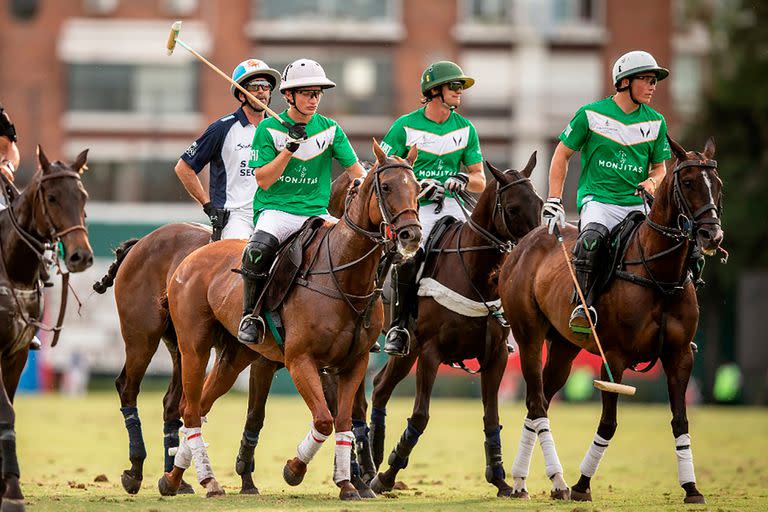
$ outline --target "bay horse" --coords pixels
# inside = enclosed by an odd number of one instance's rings
[[[19,467],[16,450],[15,419],[13,400],[28,354],[30,341],[39,328],[46,328],[40,322],[42,315],[42,297],[40,275],[44,250],[61,242],[64,249],[64,263],[68,272],[82,272],[93,264],[93,255],[85,223],[85,206],[88,195],[81,181],[81,174],[86,167],[87,150],[80,153],[72,165],[59,161],[50,162],[39,145],[37,151],[39,168],[23,191],[18,193],[13,185],[2,177],[2,193],[9,207],[0,212],[0,340],[0,454],[2,469],[0,508],[3,512],[18,512],[26,509],[19,481]],[[60,325],[51,330],[58,332]]]
[[[722,188],[714,160],[715,144],[710,137],[702,152],[687,152],[676,142],[669,140],[676,163],[660,184],[648,215],[632,236],[616,270],[615,277],[606,285],[596,304],[599,320],[597,328],[607,362],[617,383],[621,382],[623,372],[642,362],[661,360],[667,379],[680,484],[686,492],[685,503],[704,503],[704,497],[696,487],[686,410],[685,395],[693,364],[692,340],[698,324],[699,312],[694,286],[688,277],[687,256],[695,243],[707,256],[719,249],[723,236],[719,218]],[[568,326],[571,305],[571,280],[565,258],[556,238],[540,227],[521,240],[501,268],[499,290],[503,307],[507,312],[513,335],[519,346],[522,371],[526,384],[527,415],[512,472],[516,497],[528,498],[525,483],[537,435],[544,454],[547,475],[553,480],[552,498],[568,498],[568,493],[546,413],[552,397],[566,383],[574,358],[583,349],[598,355],[598,348],[592,336],[573,333]],[[617,428],[617,394],[602,391],[602,413],[595,437],[580,467],[581,477],[569,492],[573,500],[591,501],[590,481]],[[578,233],[576,227],[569,224],[562,233],[567,247],[571,250]],[[547,360],[542,372],[542,346],[545,338],[549,341]],[[602,380],[608,380],[608,371],[603,367]]]
[[[224,494],[213,474],[201,433],[202,418],[210,409],[214,401],[230,388],[239,372],[260,355],[287,368],[298,390],[312,413],[311,430],[297,448],[297,456],[286,463],[282,474],[288,484],[297,485],[303,480],[309,461],[336,428],[336,448],[334,481],[340,489],[340,499],[360,499],[360,494],[350,482],[351,414],[353,398],[361,383],[368,363],[368,353],[383,325],[383,307],[379,297],[380,288],[374,280],[382,253],[381,246],[385,243],[405,257],[411,257],[418,248],[421,232],[417,210],[419,188],[411,166],[417,155],[415,147],[406,159],[387,157],[374,140],[375,166],[352,197],[341,220],[331,227],[326,226],[304,251],[303,278],[291,290],[280,307],[285,333],[283,349],[270,331],[262,343],[248,348],[235,340],[240,317],[242,281],[229,270],[237,267],[246,241],[226,240],[200,248],[184,260],[174,274],[168,287],[169,307],[181,351],[183,393],[181,409],[184,420],[185,436],[176,455],[173,470],[162,477],[158,484],[162,494],[173,494],[180,484],[183,473],[194,460],[198,480],[210,496]],[[319,375],[321,368],[338,375],[337,413],[334,420],[324,397]],[[217,340],[221,348],[216,363],[204,382],[205,369],[210,351]]]
[[[531,184],[530,177],[536,163],[535,151],[523,169],[501,172],[488,163],[492,178],[488,182],[467,222],[457,222],[451,225],[436,245],[428,252],[421,278],[422,295],[427,277],[468,301],[474,301],[475,313],[459,312],[442,304],[433,296],[419,296],[417,319],[414,323],[411,350],[406,357],[390,357],[374,379],[370,435],[375,466],[380,466],[383,458],[386,406],[396,385],[406,377],[417,358],[416,397],[412,415],[407,421],[407,427],[388,459],[389,468],[377,475],[370,483],[372,491],[379,493],[393,489],[397,472],[407,466],[411,452],[427,426],[431,393],[439,365],[476,358],[481,364],[481,379],[486,461],[486,480],[498,489],[497,496],[509,496],[513,489],[506,483],[502,460],[498,403],[498,391],[508,359],[507,338],[510,330],[494,317],[489,303],[498,300],[494,275],[505,256],[519,239],[539,224],[542,201]]]
[[[115,382],[129,439],[129,459],[132,467],[123,471],[120,482],[128,494],[138,494],[142,484],[144,463],[147,456],[137,404],[141,383],[162,339],[171,356],[172,374],[163,402],[164,472],[172,471],[174,458],[168,451],[179,446],[179,429],[182,425],[179,408],[182,393],[181,378],[181,361],[175,330],[170,318],[167,300],[167,284],[180,263],[195,250],[210,242],[211,229],[198,223],[181,222],[162,226],[141,238],[134,238],[122,242],[115,251],[115,259],[102,279],[92,286],[101,295],[113,286],[121,333],[125,346],[125,363]],[[259,494],[252,477],[254,452],[264,420],[266,400],[274,372],[281,366],[259,356],[251,365],[248,408],[241,444],[235,463],[236,471],[241,478],[241,494]],[[351,182],[343,172],[332,184],[330,214],[340,218],[344,210],[344,201]],[[176,494],[194,493],[193,487],[183,481]]]

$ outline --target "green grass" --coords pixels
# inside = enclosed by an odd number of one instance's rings
[[[551,486],[544,474],[543,459],[537,444],[527,486],[533,498],[527,502],[496,499],[494,489],[485,482],[481,401],[434,399],[429,427],[414,450],[409,467],[399,475],[410,489],[361,503],[339,502],[332,478],[333,443],[327,442],[311,465],[303,485],[289,488],[282,480],[282,467],[309,428],[309,412],[298,397],[273,397],[268,403],[267,418],[256,453],[255,480],[261,496],[238,496],[239,478],[234,471],[234,459],[239,445],[247,400],[243,394],[230,394],[218,402],[203,429],[216,475],[228,493],[224,498],[208,500],[198,495],[162,499],[155,488],[162,469],[161,393],[142,394],[139,405],[148,454],[143,488],[137,496],[127,496],[118,482],[123,469],[127,468],[127,436],[116,395],[98,393],[82,398],[20,395],[16,399],[17,437],[23,485],[30,511],[81,511],[294,510],[528,510],[597,511],[626,510],[768,510],[768,410],[752,408],[692,407],[689,413],[698,486],[707,498],[707,506],[683,506],[683,491],[677,483],[674,443],[669,423],[671,416],[666,406],[634,404],[630,400],[620,400],[618,430],[593,482],[593,504],[554,503],[547,497]],[[567,481],[571,484],[578,478],[578,466],[594,434],[599,417],[599,404],[574,405],[556,402],[549,415]],[[502,404],[501,415],[505,466],[509,472],[515,454],[525,411],[522,402]],[[396,399],[388,407],[388,452],[399,437],[411,408],[410,400]],[[108,475],[108,483],[93,483],[98,474]],[[193,468],[187,474],[189,482],[195,482]]]

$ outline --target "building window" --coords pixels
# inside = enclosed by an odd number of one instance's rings
[[[553,19],[556,24],[576,25],[581,23],[594,24],[599,22],[599,8],[600,0],[554,0],[553,5]]]
[[[74,111],[174,113],[198,112],[198,66],[194,64],[175,66],[115,64],[73,63],[68,66],[68,110]]]
[[[32,19],[36,16],[39,6],[39,0],[10,0],[9,8],[13,16],[17,19],[23,21],[27,21]]]
[[[254,0],[254,11],[258,14],[257,18],[267,18],[272,19],[287,18],[300,19],[305,18],[335,20],[342,19],[367,20],[392,19],[395,15],[397,0]]]
[[[513,0],[464,0],[464,11],[466,21],[473,23],[490,24],[498,24],[510,22],[513,18],[512,12],[514,5]]]
[[[95,161],[89,162],[89,172],[83,174],[84,185],[89,193],[90,201],[125,202],[187,202],[189,198],[173,170],[176,161],[147,160],[143,161]]]

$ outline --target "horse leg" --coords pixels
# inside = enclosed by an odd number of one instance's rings
[[[20,473],[17,456],[15,426],[15,414],[12,403],[13,399],[28,353],[28,349],[23,349],[3,360],[0,369],[0,428],[0,466],[2,473],[2,494],[0,508],[1,512],[21,512],[25,511],[24,498],[19,484]]]
[[[279,365],[265,358],[260,357],[250,365],[248,408],[246,421],[235,466],[236,472],[241,478],[241,487],[240,494],[260,494],[253,481],[252,474],[255,469],[254,456],[254,451],[259,439],[259,435],[264,423],[266,403],[274,375]]]
[[[592,501],[590,485],[591,479],[595,474],[602,458],[617,428],[617,408],[618,394],[602,391],[601,395],[602,401],[602,415],[594,439],[580,465],[581,474],[577,483],[571,488],[571,499],[575,501]],[[621,383],[624,366],[621,357],[614,357],[610,352],[606,356],[616,383]],[[604,366],[601,371],[601,379],[606,380],[610,379]]]
[[[570,374],[573,362],[581,348],[571,343],[566,339],[561,336],[554,329],[547,335],[550,342],[548,349],[547,361],[543,370],[543,387],[544,395],[548,408],[554,395],[565,385]]]
[[[418,351],[414,345],[405,357],[389,358],[374,378],[374,387],[372,395],[372,405],[370,429],[370,442],[374,466],[378,469],[382,465],[384,454],[386,412],[386,406],[396,385],[407,376],[419,354],[419,350]]]
[[[319,370],[315,361],[307,354],[296,355],[290,362],[286,356],[286,366],[298,390],[311,412],[312,416],[312,423],[309,432],[297,447],[297,455],[286,462],[283,471],[284,480],[290,485],[295,486],[301,483],[306,473],[308,464],[319,450],[326,439],[330,436],[333,431],[334,420],[326,403],[319,375]]]
[[[667,378],[670,406],[673,416],[671,423],[673,433],[675,440],[679,482],[686,493],[684,503],[705,504],[705,499],[696,486],[696,482],[686,408],[685,395],[693,365],[693,353],[688,342],[679,346],[672,346],[663,352],[661,358]]]
[[[355,436],[355,453],[353,453],[357,460],[357,471],[360,475],[361,480],[367,485],[376,474],[376,467],[374,463],[369,439],[370,431],[366,421],[367,413],[367,402],[365,394],[365,379],[363,379],[355,395],[352,413],[352,430]]]
[[[497,497],[510,497],[514,490],[505,481],[506,476],[503,465],[502,456],[500,432],[502,428],[499,421],[498,393],[501,381],[505,370],[508,357],[508,353],[505,340],[501,337],[492,344],[493,355],[485,358],[489,363],[481,373],[481,386],[484,411],[483,422],[484,426],[486,466],[485,475],[486,481],[498,488]]]
[[[352,431],[352,411],[354,401],[363,381],[368,364],[368,352],[354,364],[351,369],[339,375],[337,390],[337,412],[334,423],[336,433],[335,437],[334,482],[340,489],[340,500],[356,500],[363,497],[352,482],[351,465],[351,460],[354,442],[354,435]],[[362,484],[364,497],[375,499],[375,495],[368,486],[363,483]]]
[[[180,414],[180,403],[182,395],[181,372],[181,357],[173,328],[169,327],[165,336],[165,343],[172,360],[172,375],[165,395],[163,399],[164,441],[164,472],[171,472],[174,464],[174,455],[179,446],[179,430],[183,425]],[[192,486],[182,479],[180,486],[176,494],[195,494]]]
[[[440,362],[440,357],[436,350],[425,350],[420,350],[417,372],[417,378],[416,399],[412,415],[407,421],[407,427],[388,459],[389,468],[384,472],[379,472],[371,482],[371,489],[378,494],[392,489],[398,472],[407,467],[409,456],[425,429],[429,419],[429,406],[432,390]]]

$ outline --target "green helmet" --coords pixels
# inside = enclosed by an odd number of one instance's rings
[[[455,63],[448,61],[438,61],[428,66],[424,71],[421,78],[421,90],[425,97],[430,89],[452,81],[462,81],[464,84],[464,89],[468,89],[474,85],[475,81],[472,77],[465,76],[461,68]]]

